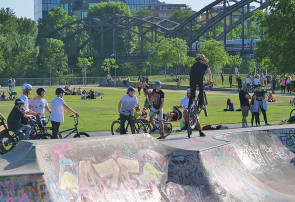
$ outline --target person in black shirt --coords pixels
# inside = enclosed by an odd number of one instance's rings
[[[239,92],[239,96],[240,104],[242,112],[242,125],[243,129],[244,127],[248,127],[247,120],[248,114],[250,107],[249,102],[250,96],[247,91],[247,86],[248,85],[244,84],[243,83],[242,88]]]
[[[164,97],[165,97],[164,93],[161,89],[161,84],[160,80],[155,82],[156,88],[152,91],[152,95],[150,101],[151,108],[150,111],[150,119],[153,126],[155,129],[155,118],[157,117],[160,123],[161,131],[160,135],[162,135],[157,139],[161,139],[165,138],[164,131],[163,115]]]
[[[232,86],[232,74],[230,74],[229,77],[230,89]]]
[[[195,99],[196,89],[197,84],[199,88],[199,94],[198,96],[200,101],[199,102],[199,107],[202,107],[204,102],[203,87],[204,89],[203,83],[203,79],[206,72],[207,70],[209,74],[209,82],[211,85],[212,81],[212,75],[211,70],[208,64],[209,62],[209,60],[204,56],[206,55],[201,54],[196,57],[196,61],[194,65],[192,67],[190,73],[190,87],[192,94],[189,101],[189,107]]]
[[[256,102],[253,104],[260,108],[264,118],[265,124],[266,125],[270,125],[267,120],[266,109],[267,111],[267,102],[265,101],[265,97],[266,91],[263,90],[260,84],[259,84],[254,94],[256,97]]]
[[[239,74],[237,77],[238,89],[239,92],[242,88],[242,80]]]
[[[22,121],[25,119],[33,117],[33,115],[28,115],[28,114],[24,112],[24,102],[23,100],[18,98],[18,99],[15,100],[15,105],[11,112],[10,113],[7,120],[8,128],[11,132],[12,131],[16,132],[25,131],[25,135],[24,139],[26,139],[26,140],[30,138],[30,134],[32,129],[31,126],[22,124]]]

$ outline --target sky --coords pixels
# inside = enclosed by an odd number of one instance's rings
[[[25,17],[29,18],[34,19],[34,0],[0,0],[0,8],[6,8],[8,7],[12,8],[18,17]],[[192,9],[197,11],[204,7],[206,5],[214,1],[215,0],[165,0],[166,3],[178,3],[185,4],[189,5]],[[162,1],[164,0],[160,0]]]

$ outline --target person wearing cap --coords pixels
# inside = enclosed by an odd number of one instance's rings
[[[138,100],[135,94],[135,90],[132,86],[127,89],[127,93],[120,99],[118,106],[118,111],[120,115],[120,134],[126,134],[125,124],[126,120],[127,120],[131,127],[132,134],[135,134],[134,115],[134,110],[137,106],[138,108]]]
[[[183,116],[185,124],[185,128],[187,129],[189,119],[188,115],[188,111],[189,101],[192,94],[191,90],[189,87],[187,90],[187,96],[182,99],[180,103],[180,108],[183,108]],[[196,129],[198,130],[201,137],[205,136],[205,135],[202,131],[202,129],[201,124],[199,120],[199,116],[197,116],[197,118]]]
[[[203,81],[204,76],[207,70],[209,74],[209,84],[213,83],[212,82],[212,73],[208,63],[209,63],[209,60],[202,54],[198,55],[197,54],[196,61],[192,67],[190,73],[190,84],[191,94],[192,92],[189,102],[189,107],[195,99],[196,86],[198,85],[199,89],[199,107],[203,106],[204,101],[203,88],[204,88]]]
[[[155,89],[153,89],[152,94],[150,101],[151,108],[150,111],[150,120],[154,128],[156,128],[155,125],[155,118],[157,117],[160,124],[161,129],[160,136],[158,139],[162,139],[165,138],[164,131],[163,113],[164,101],[165,94],[164,93],[161,89],[161,83],[160,81],[156,81],[155,84]]]
[[[51,111],[48,105],[48,103],[46,99],[44,98],[45,96],[45,92],[46,92],[44,88],[39,88],[36,90],[37,96],[31,101],[30,101],[29,105],[32,110],[33,111],[39,115],[42,122],[45,127],[46,123],[45,110],[49,113],[51,113]]]
[[[36,113],[32,111],[29,107],[29,98],[28,98],[32,91],[32,87],[33,89],[32,85],[28,84],[24,84],[22,88],[23,89],[23,93],[20,97],[20,100],[21,98],[24,102],[24,110],[26,114],[32,115],[36,116]]]
[[[69,106],[67,105],[63,99],[65,93],[64,89],[60,88],[57,88],[55,92],[56,94],[56,98],[53,99],[51,103],[51,112],[50,119],[52,126],[52,131],[53,139],[57,139],[58,137],[59,130],[60,126],[60,124],[64,122],[64,109],[65,107],[67,112],[73,113],[78,117],[80,116],[79,113],[74,110]]]
[[[30,134],[32,130],[32,129],[30,125],[26,125],[22,123],[23,120],[28,118],[32,118],[33,116],[26,113],[25,113],[24,109],[24,105],[25,103],[23,99],[18,98],[15,100],[15,104],[12,110],[9,115],[7,120],[8,128],[10,131],[19,132],[25,131],[25,134],[24,139],[27,140],[30,138]]]

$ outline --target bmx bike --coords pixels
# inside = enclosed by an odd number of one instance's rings
[[[80,132],[78,128],[79,123],[78,118],[77,116],[73,115],[69,116],[74,119],[74,127],[72,128],[68,128],[70,129],[63,130],[58,133],[58,138],[60,139],[67,138],[71,136],[74,138],[86,137],[90,137],[90,135],[88,133],[84,132]]]
[[[135,117],[132,117],[132,118],[134,122],[135,128],[135,132],[136,134],[147,133],[147,129],[144,123],[139,119],[135,119]],[[120,129],[121,125],[120,122],[121,122],[119,117],[118,119],[112,122],[111,127],[111,131],[112,135],[120,135]],[[125,130],[128,135],[128,131],[132,130],[131,129],[131,126],[129,122],[127,120],[125,123]]]

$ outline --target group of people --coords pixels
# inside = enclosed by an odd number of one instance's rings
[[[49,119],[52,125],[52,134],[54,139],[58,139],[60,124],[64,122],[64,107],[68,113],[74,113],[77,117],[80,114],[66,104],[63,98],[65,94],[65,90],[61,88],[58,88],[55,90],[56,98],[52,99],[51,108],[45,98],[46,92],[45,88],[39,88],[36,90],[37,96],[33,98],[29,98],[33,89],[32,85],[28,84],[24,84],[22,88],[22,95],[15,100],[13,109],[11,111],[7,119],[8,129],[17,133],[24,133],[24,139],[30,139],[32,134],[31,135],[32,128],[29,124],[28,119],[35,118],[39,117],[43,123],[43,125],[46,125],[45,111],[51,114]],[[5,118],[1,113],[1,118],[5,120]]]

